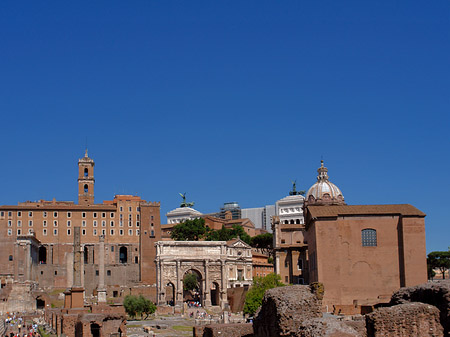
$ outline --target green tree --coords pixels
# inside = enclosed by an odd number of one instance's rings
[[[196,273],[194,272],[190,273],[188,273],[184,276],[183,281],[183,289],[186,291],[190,291],[194,290],[198,288],[198,277]]]
[[[156,305],[151,301],[146,298],[142,295],[141,294],[138,298],[138,303],[139,311],[142,318],[142,315],[145,315],[145,317],[143,317],[144,320],[148,318],[149,315],[154,313],[156,310]]]
[[[208,229],[205,236],[205,240],[210,241],[228,241],[234,238],[238,237],[249,245],[251,241],[251,238],[245,231],[241,225],[235,224],[231,228],[227,228],[224,226],[219,230]]]
[[[127,295],[124,300],[123,305],[127,314],[132,318],[135,318],[137,314],[138,310],[138,299],[136,296],[132,295]]]
[[[428,264],[430,269],[439,269],[443,276],[443,279],[445,279],[445,273],[450,267],[450,251],[436,251],[428,254],[427,263]]]
[[[171,239],[178,241],[197,241],[202,238],[205,234],[207,230],[205,224],[205,220],[202,218],[196,218],[198,219],[188,220],[175,226],[174,227],[171,233]]]
[[[244,309],[243,310],[245,314],[253,315],[260,306],[261,306],[264,294],[266,290],[277,287],[284,286],[284,285],[281,281],[280,275],[272,273],[264,277],[255,277],[253,281],[253,285],[247,293],[245,299]]]
[[[123,305],[127,314],[134,319],[138,315],[142,317],[144,313],[146,315],[144,319],[148,318],[148,316],[156,311],[156,305],[152,302],[141,295],[137,296],[131,295],[127,295],[124,300]]]
[[[272,254],[273,248],[273,234],[271,233],[264,233],[266,234],[261,234],[251,238],[251,246],[255,248],[261,249],[261,251]]]

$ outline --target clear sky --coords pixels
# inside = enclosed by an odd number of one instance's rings
[[[450,182],[450,4],[449,0],[411,1],[261,1],[5,1],[0,1],[0,98],[2,159],[0,204],[16,204],[20,201],[44,199],[77,200],[77,159],[83,156],[87,138],[90,156],[96,161],[96,201],[109,200],[116,194],[136,194],[147,200],[161,201],[161,216],[180,204],[179,192],[187,192],[188,201],[196,201],[195,208],[204,213],[217,211],[225,201],[238,201],[242,207],[256,207],[273,203],[287,194],[295,178],[300,189],[308,189],[314,182],[322,156],[329,171],[330,180],[340,187],[348,204],[377,204],[410,203],[426,213],[427,250],[446,250],[450,244],[449,198]]]

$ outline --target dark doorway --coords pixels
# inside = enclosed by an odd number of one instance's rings
[[[84,264],[88,264],[89,260],[89,251],[88,247],[85,246],[84,249]]]
[[[42,246],[40,247],[38,252],[39,256],[39,263],[42,264],[46,264],[47,256],[47,251],[46,247]]]
[[[213,282],[210,290],[211,300],[211,305],[216,306],[220,305],[219,304],[219,300],[220,290],[218,283],[214,282]]]
[[[45,301],[43,299],[39,298],[37,298],[36,301],[36,308],[39,309],[44,309],[45,307]]]
[[[127,263],[127,248],[123,246],[121,248],[120,246],[119,255],[119,262],[122,263]]]
[[[100,337],[100,326],[98,324],[94,323],[92,323],[91,326],[91,331],[92,337]]]
[[[75,326],[75,337],[83,337],[83,326],[81,322],[77,322]]]

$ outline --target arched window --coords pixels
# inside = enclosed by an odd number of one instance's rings
[[[127,248],[122,246],[121,248],[120,246],[119,255],[119,262],[122,263],[127,263]]]
[[[300,224],[300,219],[296,219],[296,224]]]
[[[84,171],[84,176],[87,177],[88,177],[88,168],[85,168]]]
[[[84,186],[84,193],[88,193],[88,186],[86,183]]]
[[[290,224],[294,224],[294,220],[292,220],[294,219],[290,220]]]
[[[364,229],[361,231],[362,241],[362,246],[364,247],[377,246],[377,234],[375,229]]]

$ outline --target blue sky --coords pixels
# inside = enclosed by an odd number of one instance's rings
[[[201,212],[216,212],[225,201],[238,201],[242,207],[255,207],[273,203],[287,194],[295,178],[300,189],[307,189],[315,182],[317,169],[323,156],[331,181],[340,187],[348,204],[410,203],[426,213],[427,250],[446,250],[450,243],[450,226],[448,214],[450,127],[450,2],[446,0],[426,1],[328,1],[78,1],[74,2],[0,1],[0,103],[3,155],[0,173],[3,178],[0,204],[16,204],[20,201],[42,199],[77,200],[77,161],[83,154],[87,138],[90,156],[96,160],[96,201],[109,200],[116,194],[137,194],[147,200],[161,201],[161,216],[180,203],[179,192],[185,192]]]

